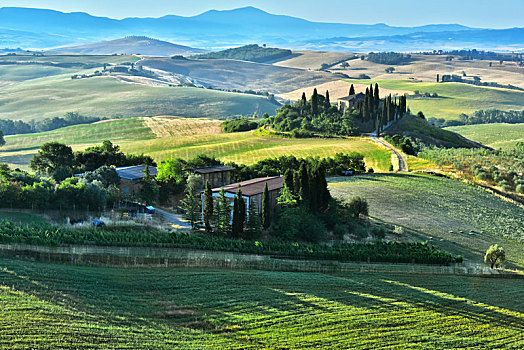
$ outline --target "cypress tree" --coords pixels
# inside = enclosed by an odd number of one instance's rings
[[[261,223],[259,214],[256,207],[256,203],[254,199],[251,199],[249,203],[249,207],[247,220],[246,227],[249,238],[256,238],[260,235],[261,231]]]
[[[293,170],[289,169],[288,168],[285,172],[284,177],[284,181],[288,188],[292,193],[295,193],[294,186],[294,174]]]
[[[242,237],[244,232],[244,225],[246,217],[246,207],[245,202],[243,198],[242,193],[240,186],[239,187],[237,193],[234,199],[233,215],[232,224],[232,235],[235,237]]]
[[[375,86],[374,94],[374,98],[375,110],[378,110],[380,102],[379,89],[378,83],[376,83]]]
[[[371,112],[369,108],[370,105],[369,100],[370,99],[369,92],[369,88],[366,88],[365,97],[363,107],[363,122],[369,119]]]
[[[306,97],[305,92],[303,92],[301,100],[300,109],[302,117],[304,117],[306,113],[307,102],[307,98]]]
[[[352,83],[349,91],[349,96],[354,95],[355,95],[355,91],[354,86]]]
[[[300,198],[302,201],[307,203],[310,197],[309,188],[309,176],[307,166],[307,162],[303,161],[300,166],[299,170],[300,186],[299,194]]]
[[[321,212],[327,209],[331,196],[327,187],[327,184],[324,167],[322,163],[317,163],[311,171],[310,178],[310,195],[309,206],[312,212]]]
[[[387,125],[391,121],[387,113],[386,105],[386,101],[385,99],[382,109],[382,120],[386,122]]]
[[[380,137],[380,122],[378,116],[377,116],[375,124],[376,130],[376,136],[377,138]]]
[[[299,171],[293,171],[293,194],[296,196],[300,196],[300,176]]]
[[[329,97],[329,92],[330,91],[326,90],[325,102],[326,108],[327,109],[331,107],[330,96]]]
[[[215,209],[216,213],[214,217],[216,222],[215,229],[222,234],[226,234],[230,231],[231,213],[231,206],[227,197],[225,191],[222,187],[219,195],[218,202]]]
[[[315,87],[311,100],[311,111],[313,116],[317,116],[318,112],[318,93],[316,88]]]
[[[322,210],[323,211],[327,209],[330,201],[331,197],[326,179],[326,176],[325,169],[322,163],[318,168],[318,181],[320,197],[320,203],[321,201],[320,210]]]
[[[265,186],[262,199],[262,225],[266,230],[270,227],[271,221],[271,201],[267,183],[266,182]]]
[[[204,193],[204,211],[203,216],[205,227],[206,232],[211,233],[212,231],[211,221],[213,217],[213,201],[211,185],[210,185],[209,181],[207,181]]]

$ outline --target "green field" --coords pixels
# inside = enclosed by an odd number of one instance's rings
[[[285,155],[294,155],[298,157],[318,156],[323,157],[333,156],[338,152],[358,152],[364,155],[367,167],[372,167],[377,171],[388,171],[391,163],[391,152],[378,146],[367,138],[327,139],[289,139],[277,137],[256,136],[251,132],[224,134],[212,127],[213,122],[200,119],[177,119],[171,124],[147,127],[149,119],[131,118],[87,125],[79,125],[42,133],[6,137],[7,144],[0,151],[0,161],[17,166],[27,165],[39,146],[46,142],[59,140],[73,146],[75,150],[84,148],[88,145],[99,143],[107,139],[121,146],[122,150],[128,153],[145,154],[151,155],[157,162],[174,157],[189,159],[201,154],[217,157],[226,162],[231,161],[241,164],[252,164],[260,160]],[[166,137],[156,137],[154,131],[167,133]]]
[[[405,228],[404,238],[424,241],[432,237],[432,243],[443,250],[462,255],[473,262],[481,263],[488,246],[497,243],[505,248],[509,264],[524,267],[524,244],[507,237],[517,237],[524,238],[524,210],[480,189],[465,184],[458,181],[426,175],[404,174],[376,174],[349,178],[332,178],[329,184],[332,195],[346,200],[358,195],[366,198],[369,203],[371,217]]]
[[[484,124],[450,127],[446,128],[446,129],[462,135],[467,138],[481,143],[496,149],[502,149],[504,150],[513,149],[518,142],[524,142],[524,123],[516,124],[510,124],[496,123],[494,124]]]
[[[478,110],[492,109],[509,110],[520,110],[524,109],[524,92],[514,90],[497,88],[481,87],[460,83],[420,83],[408,80],[347,80],[351,83],[362,84],[373,84],[378,83],[380,87],[393,90],[419,91],[422,94],[428,92],[432,94],[436,93],[440,96],[437,98],[427,98],[408,96],[408,106],[414,114],[422,110],[427,118],[433,117],[447,119],[445,120],[457,119],[461,113],[472,114]]]
[[[345,348],[364,349],[390,347],[426,349],[445,348],[520,348],[524,347],[522,280],[428,275],[355,273],[350,275],[335,275],[299,273],[171,268],[101,268],[46,264],[0,258],[0,305],[2,310],[0,346],[7,348],[108,348],[261,349],[319,348],[324,349]]]

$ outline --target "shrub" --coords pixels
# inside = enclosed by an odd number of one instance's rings
[[[349,204],[350,211],[351,211],[354,216],[358,218],[361,215],[368,216],[369,214],[369,209],[367,201],[364,198],[360,197],[354,197]]]

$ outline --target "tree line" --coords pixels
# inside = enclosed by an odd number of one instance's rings
[[[83,151],[73,152],[71,147],[61,143],[55,142],[50,142],[42,145],[39,151],[30,161],[30,168],[41,175],[52,177],[55,181],[59,182],[77,173],[93,171],[103,166],[108,166],[121,167],[146,164],[151,165],[156,165],[150,156],[142,155],[125,154],[121,152],[119,147],[106,140],[99,146],[95,146],[89,147]]]
[[[387,65],[402,65],[410,63],[413,60],[411,54],[405,54],[394,52],[381,52],[377,53],[371,52],[366,56],[368,61],[375,63]]]
[[[101,118],[80,115],[79,113],[73,112],[67,112],[64,117],[59,117],[47,118],[40,120],[33,120],[26,122],[19,120],[0,119],[0,130],[6,135],[25,134],[49,131],[69,126],[83,124],[90,124],[101,120]]]
[[[479,110],[474,112],[472,116],[464,113],[460,114],[459,120],[445,120],[442,118],[429,118],[428,121],[432,124],[441,127],[465,125],[487,124],[496,123],[506,123],[511,124],[524,123],[524,111],[520,111],[514,110],[506,111],[494,109],[488,110]]]

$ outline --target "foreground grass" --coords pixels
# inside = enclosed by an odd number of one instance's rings
[[[289,348],[372,348],[389,347],[412,348],[521,348],[524,344],[522,321],[524,305],[520,297],[522,281],[451,276],[403,275],[360,274],[338,275],[252,271],[235,271],[202,269],[118,268],[99,268],[46,264],[0,258],[0,304],[2,309],[0,346],[8,348],[192,348],[204,349]]]
[[[363,84],[373,84],[378,83],[380,87],[387,89],[396,90],[418,91],[422,94],[428,92],[432,94],[437,93],[439,98],[408,97],[408,107],[415,113],[422,110],[426,117],[430,117],[443,118],[447,120],[452,119],[458,119],[460,113],[471,114],[478,110],[487,109],[516,110],[520,110],[524,109],[524,92],[513,90],[497,88],[481,87],[460,83],[421,83],[408,80],[348,80],[352,83]]]
[[[347,178],[332,178],[329,184],[332,195],[346,200],[358,195],[366,198],[369,203],[371,217],[406,228],[405,238],[420,240],[432,239],[433,244],[446,251],[461,255],[475,262],[481,262],[488,246],[497,243],[505,248],[508,262],[524,268],[524,245],[508,239],[504,236],[524,237],[524,210],[484,191],[455,180],[424,175],[402,174],[377,174]]]
[[[494,123],[496,124],[484,124],[450,127],[446,128],[446,129],[462,135],[467,138],[481,143],[496,149],[501,149],[506,150],[513,149],[518,142],[524,142],[524,123],[515,124]]]

